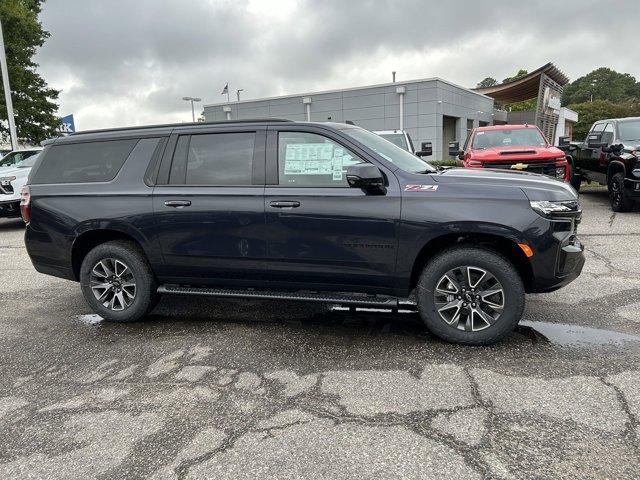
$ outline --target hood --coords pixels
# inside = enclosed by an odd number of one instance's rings
[[[509,171],[494,169],[456,168],[450,168],[432,176],[437,183],[454,183],[462,186],[463,184],[492,186],[498,188],[520,188],[530,200],[545,200],[554,201],[573,200],[578,198],[576,191],[568,184],[544,175],[520,171]]]
[[[507,162],[511,160],[517,161],[556,158],[565,156],[564,152],[557,148],[552,146],[543,147],[539,146],[503,146],[501,147],[495,147],[479,150],[472,150],[472,159],[483,161],[500,161]]]

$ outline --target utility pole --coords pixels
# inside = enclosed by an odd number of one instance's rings
[[[2,25],[0,20],[0,60],[2,75],[2,79],[4,90],[8,121],[12,148],[14,150],[18,149],[18,144],[14,116],[9,79],[6,57],[5,51],[5,47],[2,29]]]

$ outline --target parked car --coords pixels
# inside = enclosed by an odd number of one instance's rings
[[[432,155],[432,142],[422,142],[420,150],[415,150],[414,145],[410,136],[409,133],[403,130],[387,130],[385,131],[375,131],[373,132],[402,149],[421,157]]]
[[[386,130],[382,131],[373,131],[378,135],[410,153],[415,154],[416,152],[412,140],[410,136],[407,131],[401,130]]]
[[[21,188],[26,184],[31,169],[38,157],[37,153],[16,164],[11,168],[0,170],[0,218],[20,217]]]
[[[561,147],[569,153],[574,166],[574,173],[572,177],[572,185],[579,191],[582,180],[597,182],[608,187],[609,191],[612,210],[618,212],[625,212],[632,209],[636,201],[640,199],[640,117],[630,117],[597,121],[592,126],[584,142],[569,142],[565,136],[561,140]]]
[[[568,182],[570,178],[570,168],[566,157],[566,153],[550,144],[536,125],[498,125],[474,128],[469,134],[462,150],[459,147],[459,142],[451,142],[449,146],[449,155],[458,157],[460,166],[467,168],[490,168],[525,171],[535,173],[542,174]]]
[[[151,312],[162,294],[310,301],[397,308],[400,299],[414,300],[422,319],[434,334],[447,341],[477,345],[493,343],[509,333],[521,319],[526,292],[548,292],[568,284],[580,274],[584,262],[583,247],[575,233],[581,214],[576,192],[569,185],[537,175],[467,169],[436,170],[421,159],[366,130],[345,124],[267,120],[187,124],[86,132],[49,141],[23,189],[21,209],[26,224],[25,243],[34,267],[40,272],[80,282],[85,299],[95,312],[110,322],[131,322]]]
[[[33,147],[31,148],[26,148],[12,151],[4,156],[0,160],[0,174],[4,170],[14,168],[16,164],[17,164],[25,160],[34,155],[37,155],[42,149],[42,147]]]

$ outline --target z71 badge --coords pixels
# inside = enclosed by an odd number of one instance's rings
[[[428,185],[414,184],[410,184],[405,186],[404,191],[417,192],[424,192],[435,191],[438,189],[438,185]]]

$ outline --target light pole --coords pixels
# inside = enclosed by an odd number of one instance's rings
[[[236,92],[237,96],[237,100],[239,103],[240,99],[240,92],[241,92],[245,89],[238,89]]]
[[[12,148],[14,150],[18,149],[18,144],[15,123],[12,101],[11,94],[5,50],[1,21],[0,23],[0,58],[2,78],[4,89],[5,98],[9,128]]]
[[[195,117],[194,102],[200,102],[202,98],[186,96],[182,98],[185,101],[189,101],[191,104],[192,118],[192,120],[195,124]]]

